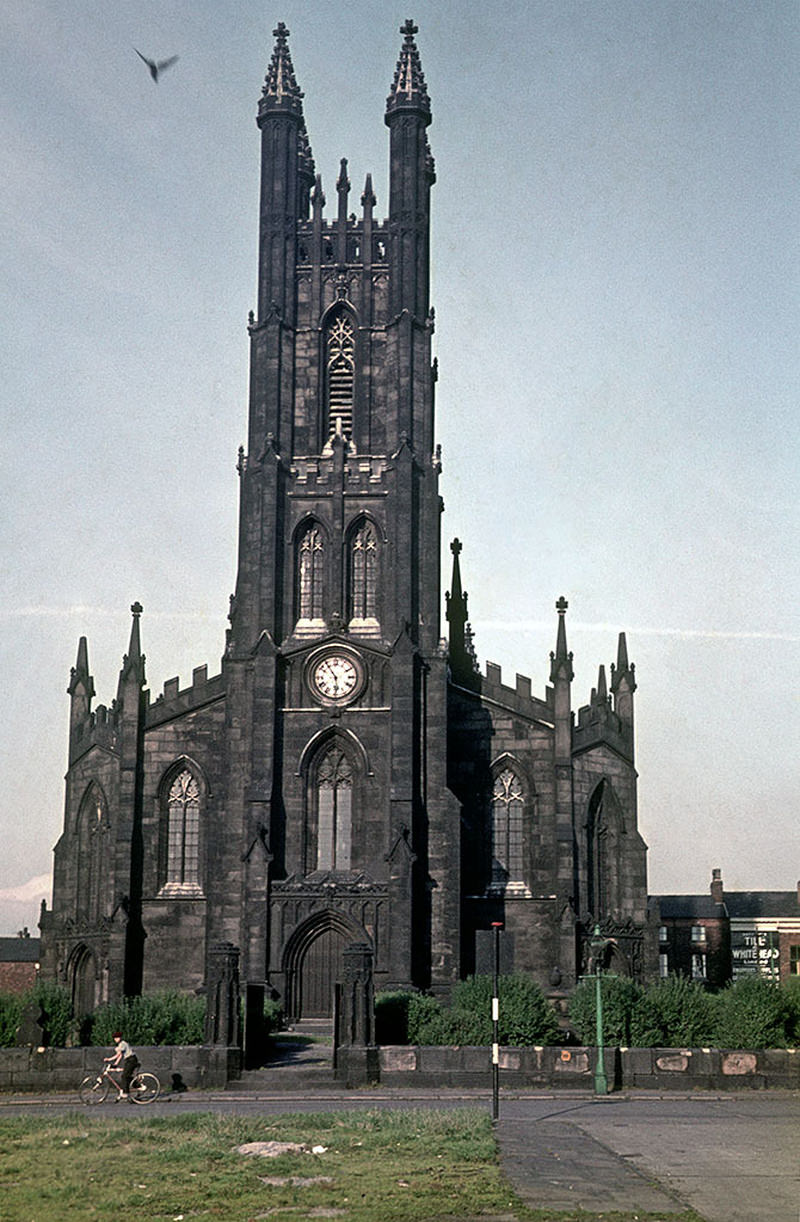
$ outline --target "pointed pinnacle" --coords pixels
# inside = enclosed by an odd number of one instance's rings
[[[95,693],[93,678],[89,672],[87,638],[81,635],[79,641],[76,664],[70,671],[70,683],[66,693],[73,696],[78,686],[83,686],[88,696],[92,697]]]
[[[377,201],[373,189],[372,178],[371,173],[367,173],[365,181],[364,190],[361,197],[361,205],[366,209],[370,209],[375,207]]]
[[[387,116],[400,109],[415,109],[424,113],[430,123],[431,107],[418,50],[413,37],[418,32],[418,28],[411,20],[407,20],[400,31],[405,37],[396,68],[394,77],[387,103]]]
[[[551,681],[555,681],[560,672],[570,683],[574,675],[572,664],[573,653],[567,651],[567,644],[565,620],[565,615],[569,604],[562,595],[555,605],[559,617],[558,624],[556,650],[550,654],[551,660]]]
[[[266,76],[259,105],[259,119],[268,111],[288,111],[302,116],[302,99],[304,95],[298,86],[295,76],[287,41],[290,30],[280,21],[273,32],[276,42]]]
[[[629,666],[627,650],[626,637],[624,632],[620,632],[619,637],[618,646],[617,669],[620,671],[627,670]]]

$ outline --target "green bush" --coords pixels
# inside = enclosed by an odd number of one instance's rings
[[[415,1045],[439,1045],[448,1043],[444,1025],[444,1013],[440,1004],[435,998],[424,994],[414,994],[409,998],[408,1011],[408,1042]]]
[[[1,992],[0,997],[0,1047],[6,1048],[14,1046],[16,1033],[21,1017],[23,1005],[23,995],[5,992]]]
[[[408,1029],[409,1005],[413,994],[408,991],[395,990],[376,993],[375,1000],[375,1018],[376,1042],[380,1045],[400,1045],[408,1043]]]
[[[53,983],[38,981],[23,994],[0,993],[0,1047],[14,1047],[16,1040],[16,1032],[20,1025],[25,1009],[30,1006],[36,1009],[35,1018],[42,1014],[43,1039],[48,1046],[63,1047],[69,1043],[74,1031],[71,998],[68,991]]]
[[[707,1045],[711,1042],[714,1023],[714,1001],[700,984],[682,976],[672,975],[650,986],[637,1000],[632,1016],[631,1027],[631,1045],[641,1047],[694,1047]]]
[[[91,1019],[90,1042],[94,1045],[106,1046],[112,1043],[113,1032],[119,1030],[132,1045],[191,1045],[202,1044],[204,1035],[205,998],[173,991],[164,991],[105,1004],[97,1009]]]
[[[264,1001],[263,1007],[264,1027],[265,1034],[268,1034],[280,1030],[283,1024],[283,1013],[281,1005],[277,1000],[267,997]],[[205,1004],[202,1011],[205,1013]]]
[[[631,1046],[634,1015],[644,990],[630,978],[606,975],[601,978],[604,1043]],[[596,1042],[596,981],[592,979],[581,979],[569,1002],[569,1019],[584,1045],[593,1046]]]
[[[432,997],[420,994],[408,996],[406,1004],[408,1041],[414,1044],[427,1045],[487,1045],[493,1041],[493,1029],[491,1003],[493,985],[491,976],[473,976],[454,987],[451,1008],[445,1009]],[[539,986],[530,978],[522,974],[501,977],[498,982],[499,1012],[498,1034],[500,1043],[506,1046],[540,1045],[558,1042],[559,1030],[556,1016]]]
[[[71,994],[68,990],[53,982],[38,980],[25,997],[40,1005],[44,1018],[44,1035],[49,1046],[64,1047],[71,1043],[75,1032]]]
[[[800,1047],[800,976],[792,976],[782,986],[786,1008],[786,1038],[788,1047]]]
[[[785,1048],[787,1041],[787,1029],[794,1023],[791,1000],[786,990],[756,975],[736,980],[714,998],[715,1014],[713,1041],[718,1048],[737,1049]]]

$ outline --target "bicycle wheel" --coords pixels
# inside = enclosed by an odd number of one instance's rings
[[[160,1093],[160,1082],[154,1074],[147,1072],[135,1074],[131,1082],[129,1096],[132,1102],[139,1104],[147,1104],[155,1101]]]
[[[101,1075],[89,1075],[80,1083],[79,1094],[82,1102],[87,1105],[100,1104],[106,1100],[109,1090],[109,1082],[107,1078]]]

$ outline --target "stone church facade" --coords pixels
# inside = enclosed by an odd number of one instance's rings
[[[407,22],[386,109],[390,154],[388,218],[380,221],[369,176],[356,214],[344,159],[330,219],[312,157],[285,27],[279,24],[258,111],[262,147],[258,307],[250,317],[249,437],[239,456],[240,502],[238,572],[220,674],[199,666],[185,689],[174,679],[152,700],[146,682],[138,603],[113,703],[97,706],[84,637],[70,679],[70,739],[64,826],[55,850],[53,906],[41,916],[42,973],[69,986],[79,1014],[110,998],[163,988],[204,990],[213,954],[234,947],[249,1011],[269,992],[293,1018],[328,1014],[344,948],[355,942],[372,948],[376,989],[418,987],[446,996],[455,981],[482,966],[493,922],[503,921],[504,967],[529,973],[555,994],[569,990],[585,967],[587,939],[598,922],[610,942],[615,969],[643,978],[654,968],[647,935],[646,848],[637,830],[633,670],[622,635],[608,683],[603,666],[589,703],[574,712],[564,599],[557,602],[548,687],[537,697],[524,676],[508,687],[493,664],[481,673],[475,660],[455,540],[443,638],[441,616],[439,455],[434,424],[433,312],[429,300],[429,214],[435,171],[427,134],[432,112],[412,26]]]

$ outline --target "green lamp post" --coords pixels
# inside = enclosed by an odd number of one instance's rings
[[[605,1068],[601,977],[601,955],[607,944],[607,940],[601,936],[599,924],[596,924],[589,945],[594,963],[595,971],[596,1003],[596,1035],[597,1057],[594,1078],[595,1095],[606,1095],[608,1091],[608,1084]]]

